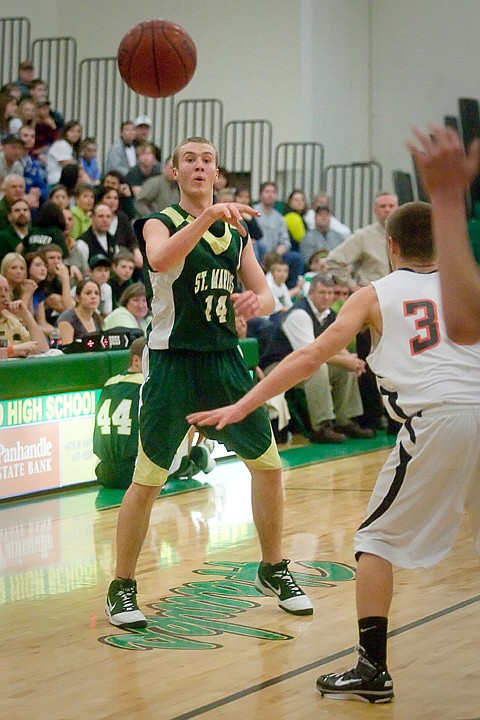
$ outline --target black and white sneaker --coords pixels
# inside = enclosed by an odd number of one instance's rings
[[[260,563],[254,583],[256,589],[263,594],[268,596],[277,597],[278,605],[285,611],[295,615],[309,615],[313,613],[313,607],[309,598],[296,583],[288,569],[289,560],[283,560],[275,565]]]
[[[111,624],[118,627],[126,629],[138,629],[147,627],[147,621],[145,617],[138,607],[136,598],[137,590],[137,586],[136,581],[129,579],[123,579],[119,578],[112,581],[109,587],[105,607],[105,612]]]
[[[322,675],[316,680],[316,687],[322,695],[335,699],[353,699],[373,703],[388,703],[394,698],[393,685],[392,679],[386,668],[379,667],[367,657],[363,648],[359,646],[357,649],[359,653],[359,659],[356,667],[345,672]]]

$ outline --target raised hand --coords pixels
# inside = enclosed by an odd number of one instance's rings
[[[417,164],[427,191],[432,194],[445,190],[459,189],[462,193],[466,190],[478,173],[479,169],[480,149],[480,139],[475,139],[470,145],[465,154],[459,135],[452,129],[432,124],[428,127],[431,133],[427,134],[416,128],[412,129],[416,140],[408,140],[406,144]]]

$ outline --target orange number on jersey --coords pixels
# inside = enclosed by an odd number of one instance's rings
[[[410,351],[412,356],[433,348],[439,344],[440,340],[440,331],[438,321],[437,307],[435,302],[431,300],[420,300],[416,301],[408,301],[404,302],[404,317],[415,316],[415,329],[421,333],[410,339]]]

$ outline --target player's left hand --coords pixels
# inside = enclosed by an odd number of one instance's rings
[[[406,143],[420,170],[426,188],[432,194],[445,188],[458,188],[462,191],[468,187],[478,173],[480,156],[480,139],[474,139],[465,153],[460,137],[453,129],[430,124],[429,129],[429,134],[422,132],[417,128],[412,129],[417,142],[410,140]]]
[[[216,409],[197,412],[187,415],[186,418],[189,424],[201,427],[206,425],[213,426],[218,430],[222,429],[227,425],[239,422],[246,417],[246,412],[237,404],[226,406]]]
[[[247,321],[253,317],[257,317],[260,313],[260,302],[258,297],[252,290],[247,290],[241,293],[235,293],[231,295],[231,299],[234,306],[236,316],[243,316]]]

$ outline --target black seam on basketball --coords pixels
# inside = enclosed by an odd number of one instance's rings
[[[140,35],[137,44],[132,53],[131,60],[129,66],[129,85],[132,81],[131,73],[136,63],[137,59],[137,54],[142,45],[145,33],[145,25],[148,25],[148,23],[141,23],[139,27],[140,27]],[[139,92],[135,90],[134,92]]]
[[[182,57],[179,53],[176,45],[173,43],[165,32],[163,25],[161,28],[164,38],[168,43],[179,59],[184,70],[184,78],[188,83],[189,75],[188,70],[186,65]]]

